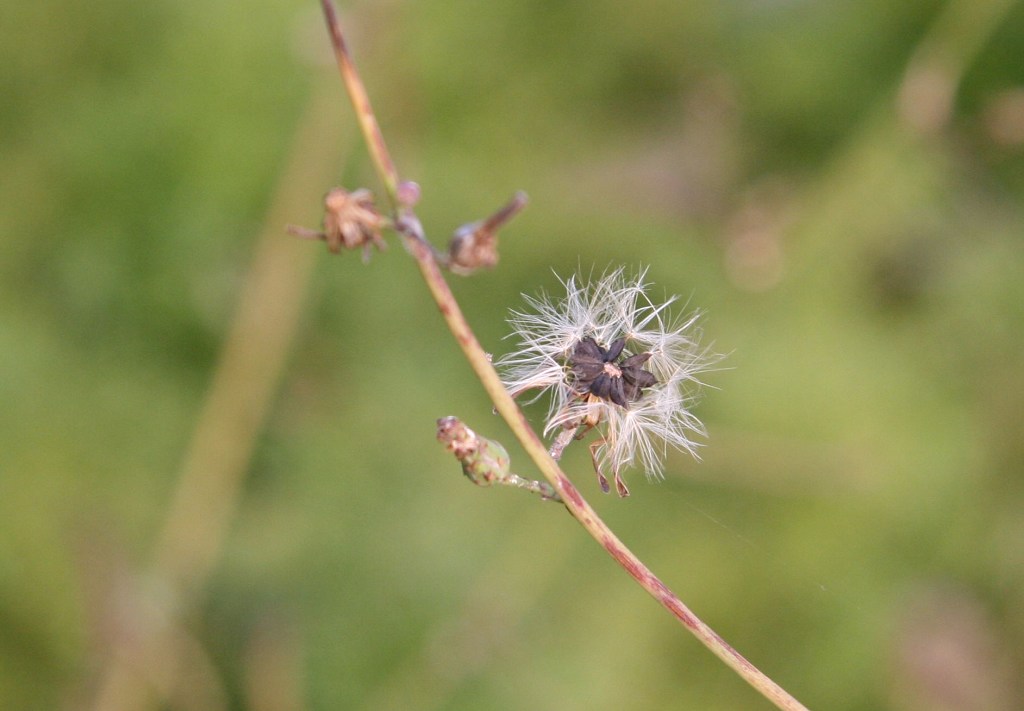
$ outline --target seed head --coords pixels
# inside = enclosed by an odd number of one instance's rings
[[[685,450],[696,456],[697,443],[691,437],[705,434],[703,425],[691,411],[701,385],[697,375],[707,370],[718,358],[699,345],[698,313],[675,321],[668,312],[676,297],[657,303],[647,295],[646,269],[631,277],[622,267],[585,282],[574,275],[562,281],[566,295],[526,297],[527,309],[512,312],[509,320],[518,348],[497,361],[506,387],[516,396],[532,390],[538,391],[534,400],[548,393],[551,399],[543,433],[556,436],[552,454],[560,454],[567,437],[579,439],[595,428],[600,436],[589,446],[601,485],[607,490],[606,470],[613,474],[620,496],[629,494],[620,474],[625,468],[641,467],[649,477],[662,477],[664,459],[670,447]]]

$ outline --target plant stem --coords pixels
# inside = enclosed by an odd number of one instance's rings
[[[785,711],[807,710],[803,705],[741,655],[695,615],[606,525],[562,471],[503,384],[464,316],[442,273],[440,266],[419,222],[411,208],[405,207],[399,215],[395,192],[397,176],[362,83],[348,54],[331,0],[321,0],[339,67],[360,122],[367,144],[396,212],[394,216],[395,226],[413,257],[442,315],[473,370],[497,409],[537,467],[559,494],[565,507],[605,549],[620,566],[709,649],[767,699]]]
[[[333,4],[330,0],[322,0],[322,5],[331,38],[338,67],[356,114],[369,151],[375,164],[377,172],[384,184],[385,191],[393,212],[397,212],[399,205],[397,194],[398,179],[396,170],[373,111],[365,88],[348,51]]]

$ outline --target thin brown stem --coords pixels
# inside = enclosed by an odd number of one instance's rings
[[[788,711],[806,710],[803,705],[735,650],[690,610],[635,554],[631,552],[600,518],[562,471],[503,384],[464,316],[442,273],[441,268],[418,220],[410,208],[405,208],[402,215],[394,214],[395,226],[413,257],[446,323],[494,405],[534,463],[559,494],[566,508],[621,567],[710,650],[778,708]],[[367,96],[345,47],[340,26],[329,0],[322,0],[339,67],[360,122],[367,143],[385,183],[397,185],[397,178]]]
[[[328,0],[322,0],[322,7],[330,33],[337,64],[356,114],[368,148],[379,175],[384,184],[385,191],[393,211],[398,210],[398,179],[396,170],[373,111],[364,85],[353,63],[345,42],[333,3]]]

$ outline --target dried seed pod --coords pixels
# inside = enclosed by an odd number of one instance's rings
[[[451,271],[461,275],[468,275],[482,268],[493,268],[499,260],[498,247],[498,230],[514,217],[527,203],[526,193],[518,192],[508,203],[488,218],[462,226],[456,230],[449,244],[447,256],[447,265]]]
[[[368,257],[371,245],[383,250],[387,246],[381,235],[382,228],[387,224],[387,220],[376,210],[372,193],[366,189],[360,189],[350,193],[341,188],[334,188],[328,192],[324,199],[325,210],[324,225],[325,237],[329,250],[337,254],[342,248],[349,249],[364,248],[364,259]]]
[[[350,192],[342,188],[333,188],[324,196],[324,210],[323,231],[315,231],[289,225],[288,232],[303,238],[324,240],[332,253],[340,253],[342,249],[352,250],[362,248],[364,261],[368,260],[372,246],[382,251],[387,246],[381,234],[382,229],[390,224],[389,220],[378,212],[374,204],[373,194],[368,189],[360,189]]]

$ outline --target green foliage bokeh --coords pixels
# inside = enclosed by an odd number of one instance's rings
[[[503,353],[506,310],[575,270],[646,264],[656,288],[704,311],[704,340],[727,355],[697,410],[709,429],[701,463],[673,455],[662,483],[631,477],[632,497],[624,502],[599,494],[585,450],[568,453],[565,467],[624,540],[719,633],[812,709],[1019,708],[1024,628],[1024,242],[1024,10],[994,2],[602,2],[356,2],[342,8],[352,46],[402,175],[423,185],[420,215],[435,242],[524,189],[532,204],[503,234],[500,268],[453,284],[484,347]],[[321,137],[326,150],[352,133],[353,117],[332,67],[315,2],[103,2],[90,4],[9,2],[0,13],[0,708],[45,709],[81,703],[103,661],[103,631],[95,629],[105,581],[119,568],[143,576],[272,195],[311,94],[337,93],[335,130]],[[534,477],[446,332],[410,261],[398,245],[363,266],[356,254],[320,258],[284,377],[259,440],[223,553],[186,626],[208,656],[227,709],[258,708],[250,690],[254,648],[278,654],[308,708],[580,709],[768,707],[628,580],[564,513],[521,492],[475,489],[433,439],[433,420],[453,413],[509,447],[520,474]],[[959,67],[951,106],[936,126],[916,126],[900,107],[908,74],[937,42]],[[332,181],[377,187],[364,151],[357,147]],[[294,222],[315,225],[321,195],[312,193]]]

